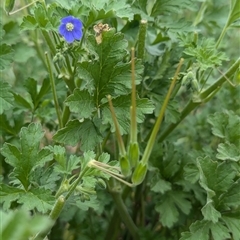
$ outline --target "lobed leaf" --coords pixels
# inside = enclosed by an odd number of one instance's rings
[[[12,49],[11,46],[10,46],[6,44],[0,44],[0,70],[2,70],[6,69],[6,67],[10,65],[10,64],[13,60],[14,54]]]
[[[30,184],[30,174],[34,174],[33,170],[38,167],[42,166],[46,162],[52,160],[52,153],[47,149],[43,149],[39,151],[40,142],[44,134],[40,125],[40,124],[31,123],[27,128],[25,127],[21,129],[20,136],[20,150],[15,146],[8,143],[4,143],[2,150],[2,155],[6,157],[5,161],[9,164],[14,167],[13,173],[16,178],[20,180],[26,190]]]
[[[9,109],[13,108],[14,105],[13,104],[14,100],[13,95],[10,90],[11,88],[11,87],[8,83],[1,81],[0,82],[0,114],[2,114],[5,110],[9,110]]]
[[[69,145],[75,146],[77,143],[81,143],[81,149],[85,151],[94,149],[97,144],[101,142],[102,138],[96,127],[92,121],[87,119],[85,119],[82,123],[78,120],[72,120],[68,122],[66,126],[58,131],[53,137],[55,141]]]
[[[156,211],[160,213],[160,220],[163,226],[165,226],[169,228],[172,227],[175,222],[177,222],[179,215],[179,208],[184,214],[188,215],[190,211],[191,207],[191,203],[187,200],[187,196],[185,193],[178,191],[171,191],[164,194],[160,203],[156,204],[156,208],[155,206]]]
[[[239,147],[238,147],[233,144],[227,142],[225,143],[221,143],[219,144],[217,149],[218,153],[217,153],[216,157],[221,160],[229,160],[237,162],[240,160],[240,151]]]

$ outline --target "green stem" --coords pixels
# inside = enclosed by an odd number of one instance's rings
[[[225,34],[230,23],[230,20],[232,12],[231,10],[233,9],[230,9],[227,22],[226,23],[220,35],[216,44],[216,48],[219,48],[217,47],[221,44],[220,43],[222,40]],[[230,5],[231,7],[231,4]]]
[[[205,100],[204,101],[206,102],[212,98],[208,98],[212,93],[216,91],[216,89],[220,88],[225,81],[227,81],[226,78],[227,77],[228,78],[232,76],[235,73],[239,66],[240,62],[240,58],[239,58],[226,73],[222,76],[213,84],[208,88],[200,94],[200,98]],[[186,106],[181,113],[179,120],[175,123],[170,124],[160,135],[159,142],[162,142],[178,125],[188,114],[203,102],[195,102],[189,101],[189,102]]]
[[[59,125],[60,130],[63,126],[61,116],[61,112],[58,101],[56,89],[53,73],[50,62],[47,52],[45,52],[45,55],[48,69],[50,81],[53,95],[54,102],[57,115],[59,124]]]
[[[123,140],[121,135],[119,126],[116,115],[114,109],[112,102],[111,96],[109,95],[107,96],[108,100],[110,109],[112,116],[113,121],[115,126],[116,135],[119,148],[120,154],[122,156],[126,156],[126,152]]]
[[[56,54],[56,50],[54,45],[47,31],[43,30],[42,29],[42,33],[46,42],[47,42],[48,46],[49,47],[52,54],[55,55]]]
[[[218,88],[221,87],[223,83],[227,81],[227,78],[230,78],[236,71],[239,67],[240,63],[240,59],[239,57],[237,61],[236,59],[236,61],[225,74],[224,74],[213,84],[200,94],[200,96],[203,100],[205,98]]]
[[[108,229],[106,234],[105,236],[105,240],[114,239],[118,239],[119,230],[119,226],[121,222],[119,216],[118,210],[115,210],[113,214],[110,222],[109,223]]]
[[[123,201],[120,193],[118,192],[111,192],[112,197],[116,205],[116,207],[125,225],[128,229],[132,236],[134,240],[138,240],[139,238],[138,233],[138,229],[130,216],[128,211]]]
[[[35,35],[33,37],[34,46],[37,53],[43,64],[46,69],[47,69],[47,65],[45,60],[44,55],[41,48],[40,48],[38,40],[38,30],[35,30]]]
[[[160,112],[149,139],[145,150],[142,158],[143,164],[147,164],[149,158],[153,147],[155,142],[156,137],[161,125],[164,115],[166,108],[171,96],[172,91],[173,91],[178,74],[183,63],[183,59],[181,59],[171,84],[166,97],[165,98]]]
[[[89,168],[87,166],[83,168],[80,173],[78,177],[72,184],[65,198],[67,200],[71,195],[81,180],[82,178]]]
[[[73,72],[72,68],[68,55],[65,56],[66,63],[68,70],[69,73],[71,77],[69,78],[72,79]]]
[[[138,56],[136,56],[140,59],[143,59],[145,50],[145,43],[146,35],[147,25],[147,21],[145,20],[141,20],[139,28],[138,41]]]
[[[65,126],[69,119],[70,115],[70,111],[69,107],[65,105],[63,109],[62,119],[63,127]]]
[[[65,204],[65,199],[63,195],[59,196],[54,205],[49,215],[50,219],[54,220],[48,226],[47,230],[43,231],[44,232],[39,232],[33,239],[33,240],[42,239],[47,239],[46,237],[54,225],[62,210]]]
[[[132,81],[131,82],[132,86],[131,103],[130,113],[131,115],[130,130],[131,128],[130,137],[130,142],[137,142],[137,130],[136,107],[136,92],[135,75],[135,63],[134,58],[135,58],[134,54],[135,52],[133,47],[131,50],[131,69],[132,69],[131,73],[131,77]]]

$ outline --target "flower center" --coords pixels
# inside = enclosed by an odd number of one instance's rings
[[[71,23],[67,23],[66,26],[67,31],[72,31],[74,29],[74,25]]]

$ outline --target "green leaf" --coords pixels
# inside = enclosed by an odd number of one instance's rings
[[[53,148],[49,147],[52,152],[53,152],[54,156],[54,160],[56,160],[60,167],[61,166],[64,170],[66,167],[66,149],[63,147],[59,145],[54,145]]]
[[[90,118],[92,114],[93,111],[96,110],[95,107],[94,100],[88,91],[89,90],[84,90],[82,91],[78,89],[75,89],[73,94],[68,97],[65,102],[68,107],[69,105],[70,110],[73,112],[78,113],[79,118]]]
[[[190,211],[191,207],[191,203],[187,200],[187,197],[185,193],[178,191],[171,192],[173,191],[171,191],[162,196],[161,201],[161,202],[157,204],[155,208],[158,213],[159,211],[160,215],[160,220],[163,226],[165,226],[169,228],[173,226],[174,223],[178,221],[179,213],[179,208],[184,214],[188,215]]]
[[[209,195],[210,198],[214,196],[215,194],[219,194],[225,192],[230,188],[233,183],[233,180],[236,174],[233,170],[232,172],[232,166],[229,164],[224,162],[219,164],[218,162],[214,161],[213,161],[207,156],[204,158],[197,158],[197,165],[199,170],[200,176],[200,185],[206,190]]]
[[[124,38],[124,35],[121,33],[115,33],[114,29],[102,33],[103,35],[102,43],[98,44],[94,36],[90,35],[87,40],[87,47],[90,52],[96,56],[96,60],[90,61],[85,61],[78,64],[78,70],[79,78],[83,80],[83,84],[80,89],[87,89],[91,95],[94,94],[94,101],[97,107],[101,104],[101,100],[110,94],[113,98],[120,95],[128,95],[131,91],[131,73],[130,62],[123,62],[123,59],[126,59],[128,52],[126,51],[127,47],[127,42]],[[135,67],[136,79],[136,84],[140,83],[141,76],[140,75],[144,69],[138,60]]]
[[[28,211],[32,210],[36,210],[42,213],[45,213],[52,208],[55,199],[50,190],[48,190],[40,188],[36,189],[32,189],[28,191],[24,191],[24,190],[19,188],[13,187],[7,185],[1,184],[0,186],[1,190],[0,195],[0,202],[3,203],[3,209],[6,211],[10,209],[11,203],[16,202],[20,204],[22,208]]]
[[[34,106],[30,96],[28,95],[24,96],[24,97],[16,93],[12,93],[14,94],[14,98],[16,103],[19,107],[24,108],[31,110],[35,109],[34,108]]]
[[[0,131],[3,132],[3,135],[8,136],[12,136],[16,137],[20,131],[22,126],[24,123],[24,116],[22,113],[20,116],[17,114],[13,116],[11,116],[11,120],[6,114],[2,114],[1,116],[0,114]]]
[[[197,164],[188,163],[190,164],[185,165],[184,168],[184,178],[188,181],[194,184],[195,183],[199,180],[199,171],[196,165]]]
[[[36,209],[37,211],[42,213],[46,213],[50,210],[51,210],[53,206],[55,201],[55,197],[52,194],[50,190],[48,190],[41,188],[37,188],[39,189],[32,189],[24,194],[22,194],[19,198],[17,202],[21,204],[22,204],[22,208],[28,211]]]
[[[90,209],[88,208],[91,208],[95,210],[95,211],[98,210],[99,206],[100,205],[96,195],[90,195],[89,198],[84,201],[79,200],[79,196],[76,200],[74,204],[75,205],[80,209],[83,211],[86,211]]]
[[[217,224],[212,224],[210,225],[211,233],[213,237],[214,240],[223,240],[230,239],[231,237],[227,228],[222,223],[218,222]]]
[[[53,29],[52,28],[52,26],[50,20],[49,20],[47,15],[46,14],[46,7],[42,6],[44,5],[38,4],[36,8],[34,10],[34,16],[39,27],[44,29],[47,30]]]
[[[126,0],[119,1],[115,0],[110,0],[112,1],[106,0],[102,0],[101,2],[95,1],[96,2],[91,2],[84,0],[85,1],[81,1],[81,3],[85,8],[83,13],[88,13],[87,16],[87,20],[84,21],[87,27],[97,21],[97,20],[111,18],[115,18],[117,17],[123,19],[125,18],[129,20],[133,20],[133,12],[131,7],[127,2]],[[74,9],[75,8],[76,9],[76,5],[72,8]],[[77,5],[78,8],[80,6],[78,5]],[[87,9],[88,11],[85,10]]]
[[[234,113],[229,111],[230,112],[225,111],[220,113],[218,112],[209,116],[208,118],[208,122],[212,125],[212,133],[216,136],[224,139],[231,143],[236,143],[237,147],[239,145],[240,133],[240,117]]]
[[[201,221],[197,221],[190,226],[190,232],[186,232],[182,233],[182,238],[181,236],[180,240],[197,240],[195,239],[202,240],[208,240],[210,239],[210,235],[209,232],[210,230],[214,240],[225,240],[230,238],[230,235],[227,228],[221,223],[220,222],[215,224],[208,221],[203,220]]]
[[[49,150],[44,148],[39,151],[40,142],[44,134],[40,124],[31,123],[27,128],[25,127],[21,129],[20,136],[20,149],[8,143],[4,143],[2,150],[2,155],[6,157],[5,161],[9,164],[14,167],[13,173],[16,178],[20,180],[20,181],[26,190],[30,184],[30,174],[34,174],[33,170],[38,167],[42,166],[48,161],[52,160],[52,154]]]
[[[222,61],[224,61],[228,60],[224,52],[221,52],[216,49],[215,44],[216,44],[214,39],[208,38],[203,38],[200,43],[197,43],[197,46],[185,48],[184,53],[195,58],[201,69],[201,70],[205,70],[209,68],[215,68],[216,66],[220,66],[222,65]],[[191,33],[193,37],[194,37],[192,33]]]
[[[2,204],[4,212],[9,210],[12,203],[19,199],[19,197],[23,194],[25,194],[25,191],[22,189],[14,187],[8,186],[10,185],[1,184],[0,187],[0,201],[3,205]]]
[[[240,190],[239,192],[240,186],[240,182],[239,180],[233,184],[226,193],[224,193],[221,197],[221,203],[228,207],[232,207],[234,208],[239,207],[240,203],[239,198],[240,200]]]
[[[151,191],[155,192],[159,192],[163,194],[163,193],[172,189],[172,184],[169,182],[161,178],[160,174],[155,174],[151,179],[150,183]]]
[[[189,9],[192,5],[192,0],[182,0],[178,2],[177,2],[173,0],[158,0],[160,1],[156,1],[153,6],[151,12],[151,16],[155,16],[155,17],[160,15],[164,15],[167,13],[172,13],[177,12],[177,13],[182,9]]]
[[[0,39],[3,39],[3,37],[5,34],[5,30],[3,29],[3,25],[0,21]]]
[[[225,223],[229,230],[232,234],[234,240],[239,240],[240,238],[240,214],[238,214],[234,216],[232,213],[232,215],[228,214],[230,215],[223,216],[222,219]]]
[[[66,151],[64,147],[57,145],[55,145],[52,150],[54,153],[54,158],[58,163],[58,164],[54,166],[54,170],[57,172],[65,174],[71,174],[73,170],[79,167],[78,165],[80,162],[80,158],[74,155],[70,155],[69,159],[67,159],[66,155]]]
[[[47,216],[42,216],[38,215],[32,216],[27,212],[22,210],[19,210],[15,211],[10,211],[6,213],[7,212],[0,211],[0,217],[5,220],[1,222],[0,234],[1,238],[1,239],[8,240],[19,240],[28,239],[41,231],[46,231],[52,223],[51,219]]]
[[[21,29],[24,30],[32,30],[36,29],[38,25],[36,20],[33,16],[29,15],[28,16],[24,16],[23,21],[20,26]]]
[[[85,119],[82,123],[78,120],[73,120],[68,122],[66,126],[58,131],[53,137],[54,140],[58,142],[74,146],[78,143],[81,143],[81,149],[85,151],[94,149],[98,143],[100,143],[102,139],[102,137],[100,134],[92,121]]]
[[[14,100],[13,95],[10,91],[11,87],[8,83],[1,81],[0,82],[0,114],[4,113],[3,112],[3,111],[11,109],[13,106],[13,102]]]
[[[227,26],[229,26],[240,18],[240,2],[237,0],[231,0],[230,13],[229,18],[227,24]]]
[[[215,209],[213,205],[213,201],[211,200],[209,200],[206,204],[201,210],[204,217],[204,220],[212,221],[213,223],[217,223],[220,217],[221,217],[221,213]]]
[[[10,46],[6,44],[0,44],[0,70],[2,70],[6,69],[6,67],[10,65],[10,64],[13,60],[14,53],[11,47],[12,46]]]
[[[236,146],[233,144],[227,142],[225,143],[221,143],[219,144],[217,149],[218,153],[216,156],[218,159],[223,160],[229,160],[238,162],[240,159],[240,148]]]
[[[37,94],[37,81],[32,78],[28,78],[26,81],[25,79],[24,86],[27,90],[31,97],[33,104],[35,105]]]

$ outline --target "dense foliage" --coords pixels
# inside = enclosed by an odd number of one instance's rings
[[[0,39],[0,129],[1,133],[0,176],[0,208],[1,219],[0,234],[4,240],[46,239],[53,240],[100,240],[104,239],[145,240],[197,240],[240,240],[240,71],[239,44],[240,0],[103,0],[99,1],[79,0],[36,1],[29,5],[27,1],[6,0],[1,2]]]

